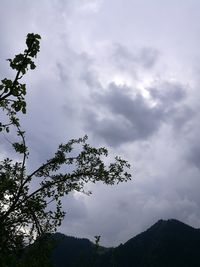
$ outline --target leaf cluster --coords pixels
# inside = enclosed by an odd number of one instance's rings
[[[0,108],[6,112],[7,118],[9,118],[9,122],[0,122],[0,131],[5,130],[8,132],[11,124],[12,126],[12,121],[13,117],[17,120],[16,113],[20,111],[24,114],[26,113],[26,103],[25,99],[26,91],[26,84],[19,82],[25,73],[30,69],[35,69],[36,66],[33,59],[37,57],[37,54],[40,50],[40,44],[39,40],[41,39],[40,35],[31,33],[27,35],[26,42],[27,47],[24,52],[17,55],[12,59],[8,59],[11,68],[16,71],[16,75],[14,80],[9,79],[5,78],[1,80],[0,89]]]

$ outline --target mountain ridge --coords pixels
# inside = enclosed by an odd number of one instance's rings
[[[88,266],[99,267],[132,267],[130,266],[139,267],[200,267],[200,230],[175,219],[163,220],[161,219],[154,224],[145,231],[128,240],[128,241],[114,248],[96,247],[89,239],[70,237],[63,235],[63,239],[53,251],[53,261],[56,267],[84,267]]]

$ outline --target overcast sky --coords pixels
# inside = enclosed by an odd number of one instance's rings
[[[160,219],[176,218],[195,227],[200,227],[200,144],[199,140],[200,120],[200,21],[200,0],[194,0],[37,0],[33,1],[23,0],[0,0],[0,74],[2,79],[11,75],[6,59],[23,50],[26,34],[30,32],[38,33],[42,36],[41,49],[37,59],[37,69],[26,75],[28,111],[23,123],[31,149],[30,153],[31,167],[37,166],[53,154],[58,144],[66,140],[88,134],[90,143],[97,146],[107,146],[113,155],[121,155],[132,164],[133,181],[113,187],[100,184],[87,186],[94,192],[90,197],[77,194],[70,195],[64,201],[66,216],[59,231],[69,235],[89,238],[94,241],[94,235],[101,235],[101,245],[111,246],[118,245],[144,230]],[[1,138],[1,157],[7,152]]]

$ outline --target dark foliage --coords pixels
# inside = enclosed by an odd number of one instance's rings
[[[18,54],[12,59],[8,59],[11,68],[15,73],[15,78],[11,79],[5,78],[0,81],[0,131],[4,136],[6,141],[10,139],[5,137],[10,131],[15,140],[8,141],[13,150],[12,158],[6,157],[0,161],[0,260],[1,266],[27,266],[31,267],[40,266],[49,266],[48,259],[49,251],[42,247],[47,233],[55,232],[58,226],[60,226],[65,214],[62,208],[62,200],[63,196],[74,191],[85,193],[89,195],[92,192],[85,192],[84,188],[87,183],[103,182],[104,184],[111,185],[130,180],[131,176],[127,171],[130,166],[128,162],[117,156],[111,164],[105,164],[105,159],[108,155],[107,149],[103,147],[98,148],[90,146],[87,140],[87,136],[82,138],[69,140],[65,143],[60,145],[51,158],[42,163],[34,170],[28,172],[27,167],[29,160],[29,149],[26,143],[26,138],[25,133],[22,129],[18,115],[19,113],[26,114],[26,84],[22,83],[24,76],[28,70],[32,70],[36,68],[34,61],[40,49],[40,41],[41,37],[37,34],[32,33],[27,35],[26,42],[26,48],[23,53]],[[52,202],[55,204],[50,207],[56,207],[50,209],[49,206]],[[36,240],[35,244],[30,246]]]

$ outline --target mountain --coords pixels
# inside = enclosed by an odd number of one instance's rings
[[[116,263],[114,266],[118,266],[129,267],[131,266],[138,267],[195,267],[200,266],[200,230],[191,227],[181,222],[172,219],[166,221],[160,220],[146,231],[142,233],[131,239],[124,244],[114,249],[114,258]],[[108,264],[107,266],[112,266]]]
[[[53,235],[53,239],[56,240],[56,245],[52,254],[52,260],[56,267],[200,267],[200,230],[187,225],[177,220],[172,219],[170,220],[160,220],[144,232],[131,239],[125,243],[115,248],[105,248],[101,247],[97,248],[92,242],[87,239],[81,239],[58,234]]]
[[[52,257],[53,261],[54,264],[59,267],[74,266],[87,266],[91,261],[93,250],[94,244],[87,239],[82,239],[63,235],[63,234],[58,233],[53,236],[54,240],[57,240],[56,245],[53,251]]]

